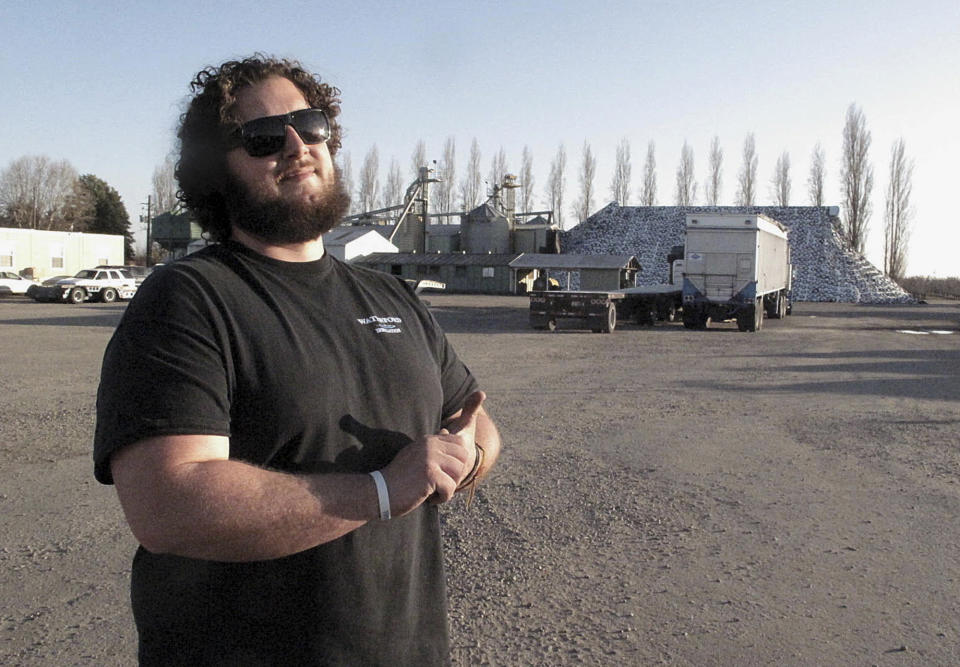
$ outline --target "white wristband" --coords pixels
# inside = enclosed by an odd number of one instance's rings
[[[379,470],[368,473],[374,480],[376,486],[379,504],[379,515],[381,520],[387,520],[391,519],[390,503],[388,489],[384,478],[381,472]]]

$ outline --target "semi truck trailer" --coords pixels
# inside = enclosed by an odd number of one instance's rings
[[[792,276],[788,238],[785,227],[778,222],[763,215],[720,214],[687,215],[682,296],[684,325],[688,328],[707,328],[711,322],[735,319],[740,331],[757,331],[761,329],[764,317],[782,318],[791,311],[790,295]]]

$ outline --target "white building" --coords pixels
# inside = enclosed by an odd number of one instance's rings
[[[340,226],[323,235],[324,249],[333,256],[345,261],[375,253],[398,253],[398,248],[384,237],[374,226]],[[389,232],[391,227],[383,227],[382,229]]]
[[[123,235],[93,234],[77,232],[52,231],[15,228],[0,228],[0,269],[14,271],[40,280],[57,275],[73,275],[80,270],[100,265],[124,265],[124,239]]]

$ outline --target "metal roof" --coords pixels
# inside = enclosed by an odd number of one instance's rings
[[[324,234],[323,238],[325,242],[334,243],[346,243],[362,237],[371,232],[379,233],[382,237],[386,233],[388,236],[390,228],[365,225],[354,225],[352,226],[339,226]]]
[[[470,265],[493,266],[505,266],[510,265],[512,260],[518,257],[517,253],[501,254],[502,253],[480,254],[434,253],[372,253],[361,258],[354,259],[352,263],[367,265],[387,264],[432,265],[453,265],[465,266]]]
[[[525,253],[510,262],[511,268],[572,270],[585,269],[631,269],[640,270],[640,265],[634,255],[585,255],[563,254]]]
[[[489,221],[502,219],[506,217],[505,212],[501,210],[488,201],[468,212],[467,217],[472,221]]]

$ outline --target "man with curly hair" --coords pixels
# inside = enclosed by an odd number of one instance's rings
[[[476,382],[430,314],[402,280],[340,262],[324,252],[322,237],[345,213],[349,201],[332,158],[340,145],[339,92],[294,62],[258,56],[201,71],[191,85],[195,94],[182,118],[177,173],[181,198],[216,244],[153,273],[129,305],[105,353],[98,399],[94,459],[97,480],[114,484],[131,530],[141,544],[134,558],[131,587],[141,665],[441,665],[450,662],[438,506],[477,484],[497,459],[501,443]]]

